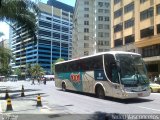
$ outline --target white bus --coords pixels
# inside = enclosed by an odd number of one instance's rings
[[[145,97],[150,95],[149,80],[147,76],[147,71],[144,63],[140,54],[128,52],[114,51],[109,51],[111,52],[106,52],[100,53],[93,55],[76,59],[71,60],[62,62],[55,64],[55,86],[61,88],[63,89],[61,90],[70,90],[83,92],[96,94],[98,98],[104,98],[102,97],[107,96],[124,99],[128,98]]]

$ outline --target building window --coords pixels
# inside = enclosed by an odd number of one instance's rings
[[[89,28],[84,28],[84,32],[87,33],[89,33]]]
[[[84,25],[89,25],[89,21],[84,21]]]
[[[64,12],[62,12],[62,16],[63,15],[68,17],[69,16],[68,13]]]
[[[130,19],[130,20],[125,21],[125,28],[128,28],[134,26],[134,19]]]
[[[141,38],[150,37],[148,36],[153,36],[154,34],[154,27],[153,26],[148,28],[147,28],[140,31],[141,32],[140,35],[141,33]]]
[[[104,36],[105,37],[107,37],[105,38],[110,37],[109,33],[106,33],[105,31]]]
[[[109,21],[109,17],[104,17],[104,19],[105,21]]]
[[[98,16],[98,21],[103,21],[103,16]]]
[[[84,11],[89,11],[89,8],[84,8]]]
[[[98,29],[103,29],[103,24],[98,24]]]
[[[114,12],[114,18],[118,18],[118,17],[122,16],[122,8]]]
[[[107,9],[104,10],[105,13],[109,13],[110,11]]]
[[[98,9],[98,13],[103,13],[103,9]]]
[[[124,45],[123,44],[123,39],[117,39],[115,40],[114,41],[114,46],[116,47]]]
[[[89,36],[86,36],[85,34],[84,39],[85,40],[89,40]]]
[[[160,4],[158,5],[157,6],[157,14],[160,15]]]
[[[124,7],[124,13],[127,13],[134,10],[134,3],[133,2],[129,4]]]
[[[84,1],[84,5],[89,5],[89,1]]]
[[[106,24],[104,25],[104,29],[110,29],[110,25]]]
[[[103,6],[103,2],[98,2],[99,7],[102,7]]]
[[[89,55],[89,51],[84,51],[84,56],[85,56]]]
[[[121,23],[119,24],[114,26],[114,33],[121,31],[122,31],[123,27],[123,24]]]
[[[98,49],[98,52],[103,52],[103,49]]]
[[[157,34],[159,34],[160,32],[160,24],[158,24],[157,27]]]
[[[104,45],[109,46],[109,41],[104,41]]]
[[[158,74],[158,64],[146,64],[147,70],[149,72],[157,72]]]
[[[140,2],[141,4],[146,2],[148,0],[140,0]]]
[[[84,43],[84,48],[89,48],[89,43]]]
[[[126,36],[125,39],[125,44],[132,43],[135,41],[135,36],[133,35],[128,35],[130,36]]]
[[[159,56],[160,54],[160,44],[156,44],[158,45],[154,45],[142,48],[142,56],[145,57]]]
[[[89,18],[89,14],[84,14],[84,16],[85,18]]]
[[[105,2],[105,5],[107,8],[111,5],[109,3]]]
[[[98,37],[103,37],[103,32],[98,32]]]
[[[141,12],[140,15],[140,19],[141,21],[154,16],[153,15],[154,10],[153,12],[153,7],[150,8]]]
[[[120,0],[114,0],[114,4],[117,4],[122,1]]]

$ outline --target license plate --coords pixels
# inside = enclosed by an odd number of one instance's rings
[[[138,96],[141,96],[139,97],[143,96],[143,93],[138,93]]]

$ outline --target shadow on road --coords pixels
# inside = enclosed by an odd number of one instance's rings
[[[124,104],[131,104],[138,103],[149,102],[154,101],[152,99],[142,98],[135,98],[125,99],[121,99],[110,97],[105,97],[104,100],[113,101],[114,102],[118,102]],[[81,95],[83,95],[93,97],[97,97],[93,94],[85,93],[74,91],[68,90],[64,92],[66,92],[75,93]],[[57,90],[62,91],[61,89],[57,89]]]
[[[40,89],[25,89],[24,92],[29,92],[36,91],[40,91]],[[9,90],[8,88],[8,93],[12,93],[21,92],[21,90]],[[5,93],[6,92],[6,88],[2,90],[0,90],[0,93]]]

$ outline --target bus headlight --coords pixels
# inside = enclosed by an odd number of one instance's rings
[[[123,92],[122,95],[123,96],[127,97],[129,95],[125,92]]]

